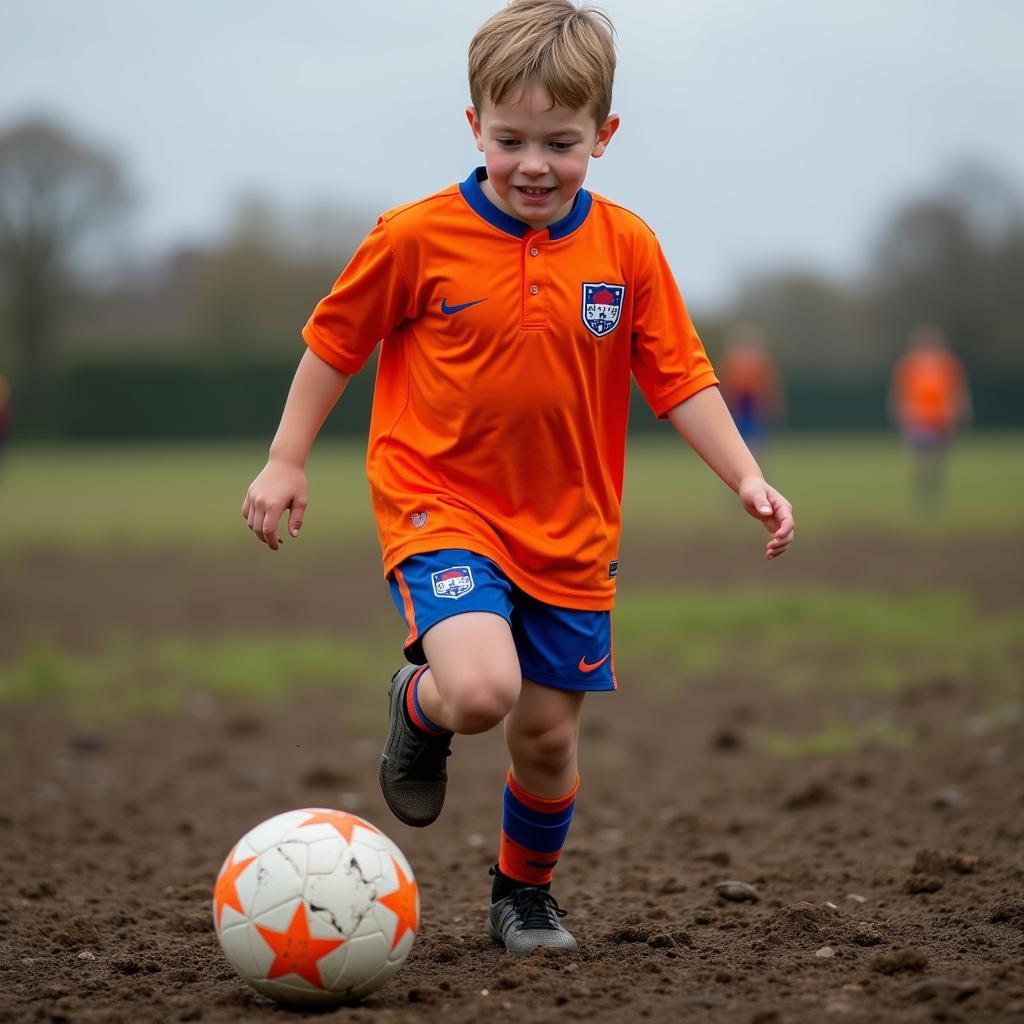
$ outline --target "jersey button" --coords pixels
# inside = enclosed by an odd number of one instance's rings
[[[539,256],[539,249],[536,247],[532,247],[530,250],[530,255],[534,257]]]
[[[539,285],[533,283],[530,287],[530,292],[535,295],[539,293]]]

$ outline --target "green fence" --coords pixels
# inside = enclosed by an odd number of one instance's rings
[[[165,357],[133,361],[90,359],[67,366],[58,380],[57,397],[47,424],[32,424],[32,417],[14,415],[22,436],[35,434],[67,439],[100,440],[270,437],[276,427],[296,364],[294,359],[201,360]],[[801,431],[885,429],[886,425],[886,377],[882,373],[836,376],[787,374],[787,429]],[[996,372],[989,370],[969,372],[974,399],[977,428],[1024,427],[1024,371]],[[375,367],[372,362],[353,380],[325,426],[325,434],[359,436],[367,433]],[[638,393],[634,396],[632,430],[656,429],[656,422]]]

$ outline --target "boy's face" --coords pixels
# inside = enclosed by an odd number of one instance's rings
[[[537,229],[550,225],[569,213],[575,196],[584,183],[590,158],[602,156],[619,124],[619,116],[611,114],[600,128],[589,109],[574,110],[560,105],[552,106],[551,97],[543,85],[531,82],[515,100],[496,105],[486,104],[480,112],[470,106],[466,112],[478,148],[484,155],[488,177],[482,186],[485,193],[503,211]]]

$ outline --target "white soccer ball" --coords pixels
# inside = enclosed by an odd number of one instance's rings
[[[372,824],[344,811],[322,808],[287,811],[261,823],[241,838],[225,859],[214,888],[213,915],[217,936],[228,959],[250,986],[281,1003],[329,1006],[354,1001],[375,991],[397,972],[413,945],[419,922],[419,893],[410,865],[398,847]]]

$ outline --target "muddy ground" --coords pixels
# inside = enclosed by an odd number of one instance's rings
[[[749,677],[667,689],[620,677],[620,692],[587,698],[578,811],[554,887],[581,952],[513,960],[482,935],[506,764],[498,735],[457,740],[447,808],[432,829],[413,831],[392,820],[375,786],[381,736],[349,724],[343,699],[319,689],[276,706],[197,695],[185,715],[83,727],[53,708],[0,705],[7,742],[0,759],[0,1022],[286,1021],[300,1017],[263,999],[236,978],[217,946],[208,910],[211,883],[228,849],[251,825],[284,809],[313,805],[343,806],[379,824],[408,855],[421,886],[423,925],[403,971],[362,1006],[314,1016],[330,1022],[696,1021],[744,1024],[815,1022],[1007,1022],[1024,1020],[1024,719],[1011,707],[995,715],[977,681],[947,677],[926,680],[896,695],[781,695]],[[213,561],[195,556],[33,556],[5,564],[0,578],[0,662],[14,657],[33,634],[86,650],[112,628],[202,636],[228,629],[309,627],[358,633],[392,614],[386,598],[340,587],[332,558],[294,568],[257,559]],[[853,538],[842,545],[809,545],[768,569],[774,578],[879,587],[959,586],[987,607],[1020,607],[1020,589],[1009,568],[1024,563],[1024,545],[991,542],[950,549]],[[909,749],[880,748],[833,759],[783,760],[760,752],[758,732],[811,728],[830,711],[861,719],[883,712],[916,737]],[[748,556],[704,545],[677,553],[688,583],[762,581],[766,570]],[[658,551],[635,547],[623,588],[681,578]],[[716,894],[716,884],[730,879],[755,886],[758,902],[728,902]],[[344,556],[346,569],[372,580],[374,557],[367,553]],[[381,665],[379,705],[392,665]]]

